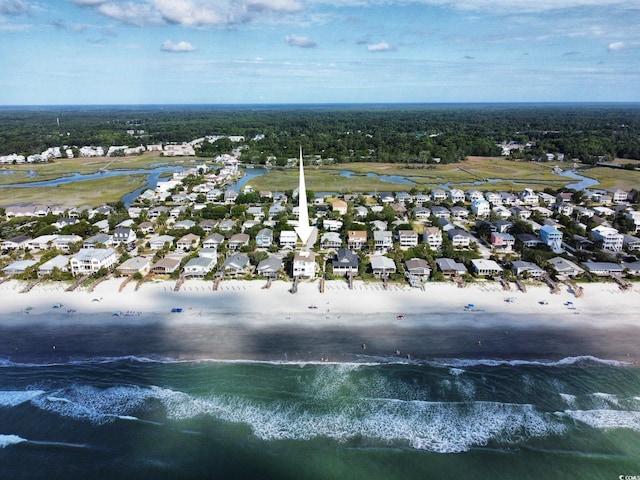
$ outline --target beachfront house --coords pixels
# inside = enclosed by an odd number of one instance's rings
[[[129,276],[135,275],[136,273],[140,273],[141,275],[145,275],[150,272],[152,263],[152,257],[137,256],[128,259],[120,265],[116,267],[116,270],[119,274]]]
[[[190,259],[185,265],[183,269],[183,272],[186,277],[193,277],[202,278],[208,274],[215,267],[216,263],[216,259],[214,258],[200,256],[195,258]]]
[[[333,271],[334,275],[358,275],[359,260],[357,255],[351,250],[344,248],[340,248],[336,253],[335,257],[332,262]]]
[[[117,260],[116,251],[112,248],[82,248],[80,252],[74,255],[70,259],[71,271],[74,276],[81,275],[85,275],[95,273],[102,269],[111,269]]]
[[[6,266],[2,270],[5,274],[9,276],[21,274],[25,273],[28,268],[32,267],[38,263],[37,261],[33,260],[18,260],[20,261],[15,261]]]
[[[162,275],[169,275],[176,271],[180,266],[181,262],[181,258],[171,257],[166,257],[159,260],[151,266],[151,271],[153,274]]]
[[[63,255],[59,255],[45,262],[38,267],[38,277],[42,277],[53,274],[57,270],[63,272],[69,272],[69,257]]]
[[[375,276],[384,278],[389,276],[391,274],[396,273],[396,265],[393,259],[382,255],[371,255],[370,259],[372,271]]]
[[[500,274],[503,270],[498,263],[492,260],[484,259],[472,259],[471,262],[473,269],[477,275],[488,276],[496,275]]]
[[[249,272],[250,267],[250,263],[248,255],[241,253],[236,253],[226,258],[222,266],[224,270],[225,274],[232,276],[236,276],[245,274]]]
[[[449,276],[455,276],[462,275],[468,273],[466,266],[462,263],[456,261],[450,258],[437,258],[436,261],[438,268],[444,275]]]
[[[256,270],[259,275],[269,278],[277,278],[282,269],[283,263],[282,259],[275,256],[271,256],[266,259],[262,260],[258,265]]]
[[[597,276],[601,276],[622,275],[624,271],[624,267],[618,264],[611,262],[583,262],[584,267],[590,273]]]
[[[544,270],[534,263],[533,262],[523,261],[517,260],[512,262],[512,266],[513,270],[517,276],[521,276],[526,275],[533,278],[539,278],[545,273]]]
[[[418,206],[413,209],[413,214],[416,219],[423,220],[429,219],[431,215],[431,211],[428,207]]]
[[[575,263],[570,260],[558,256],[550,259],[549,258],[548,262],[557,273],[559,275],[567,277],[573,277],[579,275],[585,271]]]
[[[418,258],[414,258],[405,261],[405,269],[408,276],[418,280],[420,282],[424,282],[430,277],[431,273],[431,268],[428,261],[424,259]]]
[[[336,199],[331,202],[332,210],[337,212],[341,215],[345,215],[347,212],[347,206],[348,208],[347,202],[344,201],[340,199]]]
[[[293,261],[293,276],[303,278],[315,278],[318,269],[314,252],[306,251],[300,251],[295,254]]]

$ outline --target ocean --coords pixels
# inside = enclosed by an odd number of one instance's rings
[[[354,339],[354,331],[308,332],[294,345],[293,332],[273,331],[267,347],[254,345],[267,332],[251,332],[251,342],[240,334],[204,326],[166,332],[162,342],[157,327],[66,327],[44,326],[40,328],[3,328],[0,348],[0,479],[128,478],[133,479],[301,479],[483,478],[500,479],[613,479],[640,475],[640,367],[625,355],[598,356],[585,353],[595,342],[567,343],[568,332],[499,331],[409,330],[394,333],[373,331]],[[393,344],[414,349],[414,355],[389,350]],[[572,348],[581,355],[559,356]],[[600,333],[583,335],[586,339],[602,338]],[[194,349],[200,358],[185,358]]]

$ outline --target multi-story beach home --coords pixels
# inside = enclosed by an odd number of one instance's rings
[[[202,248],[217,248],[224,243],[226,239],[222,234],[215,232],[206,238],[202,243]]]
[[[450,200],[454,203],[460,202],[464,202],[465,200],[465,194],[462,190],[455,188],[449,190],[449,196]]]
[[[347,213],[347,206],[348,208],[347,202],[344,201],[340,199],[336,199],[331,202],[332,210],[344,215]]]
[[[80,252],[74,255],[70,259],[70,264],[72,273],[74,276],[94,273],[103,268],[109,269],[116,263],[117,259],[115,250],[111,248],[91,248],[87,249],[83,248]]]
[[[396,266],[394,260],[388,257],[381,255],[370,255],[370,262],[373,274],[377,277],[387,277],[391,274],[396,273]]]
[[[471,237],[469,233],[461,229],[453,228],[447,232],[448,237],[451,242],[453,247],[458,248],[468,248],[470,244]]]
[[[526,205],[538,205],[539,201],[540,200],[538,196],[533,190],[529,188],[525,188],[520,194],[520,200]]]
[[[476,274],[484,276],[487,275],[495,275],[500,274],[503,270],[498,263],[492,260],[484,259],[472,259],[471,262],[473,268]]]
[[[614,191],[612,195],[613,202],[616,203],[623,203],[627,201],[628,199],[628,192],[620,189],[619,189],[615,191]]]
[[[501,252],[511,252],[515,243],[515,237],[508,233],[496,232],[492,232],[490,240],[491,244],[494,249]]]
[[[342,220],[338,220],[328,219],[326,218],[322,220],[322,224],[325,229],[329,231],[335,232],[339,231],[342,227],[343,226],[343,222]]]
[[[432,227],[426,227],[423,232],[423,239],[429,246],[433,250],[439,250],[441,247],[443,242],[442,231],[437,227],[430,226]]]
[[[321,248],[325,249],[336,248],[340,248],[342,245],[342,240],[340,236],[337,232],[327,232],[322,235],[320,242]]]
[[[176,271],[180,266],[181,262],[181,258],[171,257],[166,257],[159,260],[151,266],[151,273],[158,275],[169,275]]]
[[[269,256],[268,258],[261,261],[258,265],[256,269],[257,273],[262,276],[269,278],[277,278],[279,274],[282,269],[283,264],[282,259],[275,256]]]
[[[447,196],[447,194],[444,190],[440,189],[435,189],[431,191],[431,197],[434,201],[438,202],[446,200]]]
[[[392,232],[387,230],[381,231],[373,231],[374,242],[374,246],[377,251],[386,251],[393,247],[393,239]]]
[[[294,254],[293,265],[293,276],[301,278],[315,278],[317,271],[317,265],[314,252],[308,251],[301,251]]]
[[[539,233],[540,239],[554,251],[559,253],[563,251],[562,244],[563,234],[558,230],[552,226],[548,225],[545,225],[540,228]]]
[[[418,206],[413,208],[413,215],[414,215],[416,219],[428,219],[431,215],[431,210],[426,207]]]
[[[336,252],[336,256],[332,261],[333,273],[336,275],[358,275],[359,260],[357,255],[349,249],[341,248]]]
[[[225,274],[232,276],[236,276],[244,274],[248,272],[250,265],[250,260],[247,254],[241,253],[236,253],[226,258],[222,266],[224,270]]]
[[[259,230],[256,236],[256,246],[259,248],[268,248],[273,242],[273,230],[266,228]]]
[[[601,225],[592,229],[591,233],[597,246],[603,249],[617,252],[623,249],[623,244],[624,236],[618,232],[619,231],[614,228]]]
[[[348,248],[354,251],[364,249],[367,245],[367,231],[348,231],[347,242]]]
[[[398,230],[398,240],[400,248],[409,248],[414,247],[418,245],[419,238],[418,233],[412,230]]]
[[[199,245],[200,241],[200,236],[190,233],[179,239],[176,243],[176,248],[183,251],[189,251],[195,248]]]
[[[128,227],[116,227],[112,238],[114,245],[122,245],[128,250],[135,248],[135,243],[137,239],[137,235],[133,229]]]
[[[248,246],[250,239],[250,235],[243,233],[239,233],[231,236],[228,241],[228,247],[230,251],[235,251],[239,250],[244,247]]]
[[[215,259],[207,257],[199,257],[194,258],[190,259],[184,266],[183,271],[185,276],[196,277],[201,278],[205,276],[215,267],[216,261]]]
[[[471,211],[478,217],[485,217],[490,215],[491,211],[491,205],[489,201],[482,199],[473,199],[471,206]]]
[[[521,276],[525,274],[531,277],[536,278],[541,277],[545,273],[544,270],[534,263],[533,262],[523,261],[518,260],[512,262],[512,266],[514,271],[517,276]]]
[[[116,266],[116,270],[120,275],[124,275],[131,276],[140,273],[141,275],[145,275],[150,272],[151,267],[152,263],[152,257],[137,256],[128,259],[120,265]]]
[[[282,230],[280,234],[279,243],[281,248],[288,248],[292,249],[296,247],[297,241],[297,235],[295,231]]]

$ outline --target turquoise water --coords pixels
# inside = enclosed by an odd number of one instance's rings
[[[601,479],[640,474],[640,369],[632,364],[588,356],[563,358],[555,361],[441,358],[416,360],[360,356],[359,361],[343,363],[317,362],[185,360],[157,357],[100,357],[52,362],[3,361],[0,370],[0,478],[307,478],[316,479],[462,478],[564,478]]]

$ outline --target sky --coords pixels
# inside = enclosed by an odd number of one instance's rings
[[[0,0],[0,105],[201,104],[398,103],[483,102],[640,102],[640,0]]]

